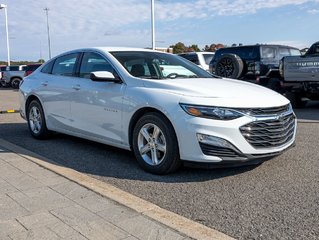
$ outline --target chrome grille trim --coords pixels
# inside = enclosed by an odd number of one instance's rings
[[[240,127],[240,131],[249,144],[256,148],[270,148],[283,146],[293,139],[294,134],[295,130],[295,116],[292,112],[288,115],[282,114],[280,115],[282,116],[271,119],[265,120],[257,120]]]
[[[283,113],[288,112],[290,108],[289,104],[286,105],[278,107],[266,108],[236,108],[237,111],[244,113],[251,116],[257,116],[268,115],[266,116],[273,115],[279,115]]]

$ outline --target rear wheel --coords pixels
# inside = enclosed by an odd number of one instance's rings
[[[39,139],[44,139],[48,137],[49,136],[51,132],[48,130],[46,125],[45,118],[42,106],[38,100],[32,100],[28,107],[27,114],[27,116],[28,126],[31,134],[34,138]]]
[[[17,89],[19,88],[19,86],[21,79],[17,78],[13,78],[11,81],[11,87]]]
[[[181,162],[179,156],[179,152],[177,140],[174,129],[169,121],[159,113],[147,113],[139,119],[133,131],[133,150],[138,162],[143,169],[149,172],[156,174],[166,174],[177,170]]]
[[[282,87],[281,87],[279,79],[274,78],[270,78],[268,81],[267,85],[266,86],[266,87],[271,89],[279,93],[282,91]]]

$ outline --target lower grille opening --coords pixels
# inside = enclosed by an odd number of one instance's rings
[[[224,158],[228,158],[244,157],[243,155],[233,150],[233,149],[216,146],[206,144],[202,143],[199,143],[202,151],[205,155],[212,156],[214,156]]]

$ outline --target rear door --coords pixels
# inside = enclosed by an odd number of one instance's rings
[[[73,83],[76,65],[79,57],[79,53],[71,53],[57,58],[53,63],[52,69],[45,69],[45,66],[41,71],[42,73],[39,77],[40,85],[38,91],[37,91],[41,97],[47,121],[48,127],[54,129],[70,130],[70,127],[72,124],[70,112],[72,97],[74,90]]]

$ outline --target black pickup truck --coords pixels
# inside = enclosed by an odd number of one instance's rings
[[[281,76],[282,84],[285,90],[285,94],[290,100],[295,107],[302,107],[306,105],[307,100],[319,100],[319,42],[315,42],[304,55],[300,56],[289,56],[283,57],[281,61],[280,60],[279,72]]]

